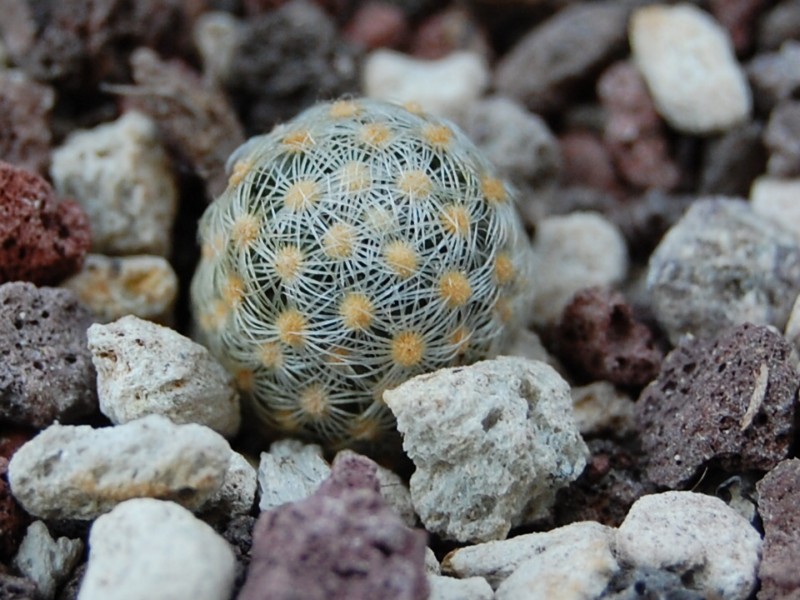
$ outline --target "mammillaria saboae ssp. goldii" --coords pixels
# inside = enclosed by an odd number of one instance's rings
[[[200,223],[202,258],[192,282],[193,311],[209,348],[236,376],[244,396],[267,427],[336,444],[374,440],[394,424],[381,393],[417,374],[481,359],[496,353],[504,333],[520,320],[530,295],[529,244],[508,189],[471,141],[451,124],[414,110],[366,98],[318,104],[267,135],[255,137],[238,149],[229,159],[229,188],[207,209]]]

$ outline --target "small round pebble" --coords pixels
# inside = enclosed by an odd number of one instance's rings
[[[79,600],[140,600],[144,598],[208,600],[228,600],[232,591],[235,574],[235,556],[229,544],[209,526],[192,515],[188,510],[174,503],[145,498],[125,501],[109,513],[98,518],[93,525],[90,533],[88,566],[78,596]]]

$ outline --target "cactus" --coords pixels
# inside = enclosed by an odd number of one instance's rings
[[[202,254],[191,288],[193,311],[205,344],[236,376],[245,400],[268,428],[337,445],[376,440],[394,424],[381,393],[418,374],[485,358],[497,352],[503,332],[516,322],[529,295],[529,245],[509,191],[477,149],[455,126],[415,110],[369,99],[351,99],[316,105],[266,135],[255,137],[236,150],[228,161],[229,186],[207,210],[199,223]]]

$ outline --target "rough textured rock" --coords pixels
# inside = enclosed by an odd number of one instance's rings
[[[762,142],[763,126],[759,121],[751,121],[741,126],[735,127],[715,138],[708,140],[703,152],[702,169],[700,173],[699,192],[704,195],[716,194],[738,197],[747,197],[754,180],[765,171],[767,158],[766,150]]]
[[[435,61],[416,59],[395,51],[387,50],[375,50],[365,60],[362,75],[362,86],[366,95],[370,97],[402,103],[417,103],[423,110],[439,116],[456,119],[462,116],[466,106],[480,97],[490,82],[488,68],[482,57],[470,52],[457,52]]]
[[[744,72],[736,61],[727,32],[707,13],[688,3],[675,6],[660,4],[639,8],[633,13],[630,23],[630,42],[634,59],[646,81],[660,114],[677,130],[690,134],[706,134],[727,129],[747,119],[751,110],[752,99]]]
[[[618,172],[627,183],[637,189],[672,189],[679,183],[680,173],[678,165],[671,159],[664,125],[658,114],[642,77],[634,65],[628,61],[621,61],[613,65],[602,74],[597,83],[597,94],[608,115],[604,131],[604,141],[608,147],[615,162]]]
[[[126,423],[151,414],[160,414],[179,424],[194,423],[207,426],[227,437],[232,437],[237,433],[240,423],[239,396],[232,377],[207,349],[171,329],[131,316],[126,316],[112,323],[92,325],[87,332],[88,344],[97,373],[97,385],[100,410],[115,424]]]
[[[83,210],[72,200],[59,201],[50,185],[39,175],[0,160],[0,283],[17,280],[30,281],[39,285],[53,284],[77,271],[80,267],[90,244],[89,221]]]
[[[318,101],[356,92],[359,69],[357,53],[340,39],[334,21],[320,8],[308,0],[293,0],[274,10],[247,21],[233,57],[229,87],[234,97],[241,102],[240,110],[251,133],[262,133],[270,130],[275,123],[286,120],[301,110]]]
[[[246,578],[246,573],[251,558],[252,534],[256,520],[256,517],[249,515],[235,517],[230,520],[222,534],[233,550],[236,557],[236,573],[234,585],[234,589],[237,595],[243,585]]]
[[[406,43],[410,32],[407,16],[401,7],[378,1],[368,1],[359,6],[355,13],[346,25],[343,31],[343,37],[353,43],[369,49],[382,48],[400,48]]]
[[[564,9],[525,35],[498,64],[495,76],[495,86],[502,93],[517,99],[534,112],[546,112],[561,108],[573,92],[596,74],[624,49],[628,8],[616,2],[593,2]]]
[[[606,381],[598,381],[587,385],[571,387],[571,392],[573,403],[573,410],[578,429],[583,436],[590,435],[607,434],[620,437],[627,435],[635,429],[634,404],[631,398],[625,393]]]
[[[577,577],[586,576],[587,580],[607,569],[609,576],[615,568],[608,559],[614,538],[614,529],[592,522],[582,522],[540,533],[522,534],[506,540],[482,543],[453,550],[442,561],[442,572],[462,578],[479,576],[483,577],[496,589],[513,573],[531,561],[539,560],[555,568],[561,560],[558,577],[564,575],[562,568],[572,569]],[[587,569],[588,563],[580,562],[587,559],[597,559],[598,573],[591,572]],[[551,581],[542,581],[543,585],[550,585]],[[570,558],[571,551],[575,553],[575,559]],[[540,597],[553,597],[546,594]]]
[[[422,599],[428,598],[428,585],[424,567],[425,533],[406,528],[395,514],[386,506],[379,493],[374,463],[365,457],[350,456],[334,462],[332,474],[314,495],[303,501],[287,504],[261,514],[254,530],[252,556],[247,580],[239,598],[243,600],[296,597],[311,600],[331,600],[350,598]]]
[[[417,467],[409,482],[415,510],[428,530],[458,541],[485,541],[505,538],[511,527],[548,515],[558,489],[576,478],[584,468],[587,449],[575,426],[568,384],[550,367],[542,363],[514,357],[502,357],[496,360],[480,362],[468,367],[443,369],[431,374],[418,376],[384,394],[384,400],[397,418],[398,429],[404,437],[403,448]]]
[[[770,114],[769,120],[763,136],[764,143],[769,152],[769,158],[767,166],[769,175],[781,177],[792,177],[800,175],[800,143],[797,138],[800,133],[800,101],[785,101],[778,105]]]
[[[745,324],[723,331],[716,339],[707,341],[691,340],[675,349],[666,357],[659,375],[643,392],[636,404],[637,420],[641,433],[643,451],[648,458],[647,474],[654,482],[673,488],[688,484],[703,466],[718,466],[734,472],[754,469],[769,470],[788,455],[795,430],[795,398],[800,380],[791,355],[791,348],[781,335],[767,327]]]
[[[238,452],[232,451],[229,464],[224,477],[222,484],[218,490],[202,507],[202,518],[208,522],[227,524],[231,520],[250,513],[254,505],[258,486],[256,469],[251,465],[247,458]]]
[[[80,600],[106,600],[111,597],[121,600],[132,600],[144,598],[190,598],[200,600],[227,600],[231,594],[235,573],[235,561],[234,554],[227,542],[209,526],[193,516],[190,512],[177,504],[146,498],[125,501],[108,514],[99,517],[92,527],[89,539],[89,563],[79,595]]]
[[[330,465],[323,459],[321,446],[311,444],[305,444],[297,440],[281,440],[270,445],[270,452],[261,454],[258,472],[259,496],[259,510],[265,511],[287,503],[303,500],[314,493],[322,482],[330,475]]]
[[[53,152],[51,172],[56,188],[59,192],[76,198],[89,215],[92,233],[92,250],[99,253],[118,254],[146,254],[167,255],[171,247],[171,230],[177,207],[177,192],[167,158],[158,138],[155,123],[140,113],[130,111],[112,123],[100,125],[93,129],[72,133],[62,145]]]
[[[594,287],[579,291],[565,308],[556,335],[557,354],[561,360],[592,380],[605,380],[618,385],[636,388],[646,385],[657,375],[663,355],[657,346],[653,335],[649,328],[635,317],[632,309],[621,293],[605,288]]]
[[[701,592],[688,588],[692,583],[691,577],[686,577],[685,583],[680,574],[656,568],[631,566],[620,570],[611,578],[605,591],[601,597],[605,600],[639,600],[646,598],[669,600],[707,600],[707,596]]]
[[[685,334],[690,333],[699,338],[707,338],[734,324],[749,322],[756,324],[771,324],[782,329],[787,321],[792,303],[800,290],[800,246],[789,232],[760,217],[743,200],[719,199],[697,200],[664,237],[650,258],[647,282],[653,312],[674,345]]]
[[[86,344],[86,331],[92,321],[88,311],[70,291],[51,288],[38,288],[31,283],[12,282],[0,285],[0,413],[4,421],[39,428],[46,427],[55,421],[71,422],[96,410],[95,373]]]
[[[427,600],[493,600],[495,596],[491,587],[485,579],[481,577],[472,577],[464,579],[460,579],[438,575],[428,575],[428,582],[430,589],[430,594]]]
[[[782,101],[792,99],[800,87],[800,43],[793,41],[787,41],[778,52],[759,54],[747,63],[747,74],[752,87],[756,106],[762,111],[767,114]]]
[[[5,600],[38,600],[37,593],[36,584],[32,581],[26,578],[4,574],[0,574],[0,596]]]
[[[61,283],[61,287],[72,290],[90,310],[96,322],[107,323],[128,315],[132,315],[163,324],[170,324],[173,320],[173,310],[178,293],[178,279],[170,263],[162,257],[149,255],[117,257],[93,254],[88,254],[79,272]]]
[[[185,65],[178,62],[168,62],[161,60],[155,52],[146,48],[139,48],[130,56],[135,84],[128,100],[134,107],[148,115],[156,122],[159,131],[171,151],[206,183],[209,195],[213,197],[224,191],[228,179],[225,173],[225,163],[229,155],[245,140],[243,129],[229,101],[221,90],[203,81]]]
[[[764,175],[755,180],[750,191],[750,204],[754,212],[780,226],[792,232],[800,245],[800,205],[797,201],[800,194],[800,178],[785,179],[772,177]]]
[[[55,102],[55,94],[52,88],[33,81],[21,71],[3,69],[0,65],[0,144],[0,159],[41,174],[45,173],[50,160],[51,135],[50,126],[50,115]]]
[[[620,527],[616,539],[616,548],[619,560],[664,571],[670,571],[690,578],[692,588],[707,598],[715,597],[746,600],[756,587],[756,573],[760,557],[761,539],[757,531],[744,519],[720,499],[691,492],[666,492],[646,496],[637,501]]]
[[[503,175],[519,188],[534,189],[552,185],[558,178],[561,167],[561,159],[557,140],[542,118],[525,110],[518,102],[502,96],[493,96],[470,103],[462,120],[465,131]]]
[[[0,560],[5,564],[16,552],[24,536],[29,518],[13,497],[10,487],[7,481],[7,472],[8,460],[3,456],[0,460]]]
[[[40,521],[36,521],[29,526],[25,537],[14,560],[15,567],[26,577],[33,581],[36,585],[38,593],[43,600],[53,600],[59,586],[66,581],[82,556],[83,550],[83,542],[78,539],[73,540],[62,536],[56,540],[52,538],[46,525]]]
[[[455,4],[451,5],[421,21],[414,31],[410,46],[411,54],[420,58],[435,59],[442,58],[455,51],[464,50],[474,52],[482,56],[488,57],[491,52],[487,34],[481,24],[467,7]]]
[[[607,219],[597,213],[575,212],[567,215],[548,217],[538,224],[533,246],[535,258],[534,265],[536,284],[532,317],[536,324],[557,324],[565,308],[577,291],[590,286],[611,286],[623,280],[628,271],[628,257],[625,241],[619,229]]]
[[[797,568],[800,558],[800,516],[797,511],[796,499],[800,493],[800,459],[792,458],[781,462],[757,484],[758,498],[758,508],[765,532],[763,550],[763,555],[758,574],[761,581],[761,588],[758,595],[759,600],[797,597],[800,592],[800,574]]]
[[[587,441],[591,454],[587,467],[577,480],[559,492],[554,510],[554,522],[559,525],[583,521],[598,522],[611,527],[616,527],[623,521],[633,503],[641,497],[656,491],[658,487],[647,479],[643,471],[641,451],[635,444],[618,442],[609,439],[597,438]]]
[[[110,510],[119,503],[130,498],[149,497],[175,501],[192,509],[197,509],[216,493],[223,483],[232,452],[226,440],[208,428],[197,425],[175,425],[165,417],[153,415],[130,423],[111,428],[93,429],[88,426],[70,426],[52,425],[17,451],[9,465],[9,481],[14,495],[29,514],[48,519],[91,519]]]

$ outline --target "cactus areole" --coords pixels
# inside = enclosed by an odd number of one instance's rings
[[[367,99],[351,99],[316,105],[266,135],[254,137],[233,153],[228,164],[229,186],[209,207],[200,221],[201,258],[191,288],[193,311],[205,344],[236,376],[243,396],[266,428],[339,446],[360,441],[375,441],[394,424],[381,393],[414,375],[482,359],[495,353],[505,331],[518,322],[529,295],[529,244],[508,189],[472,142],[451,124],[415,109]]]

